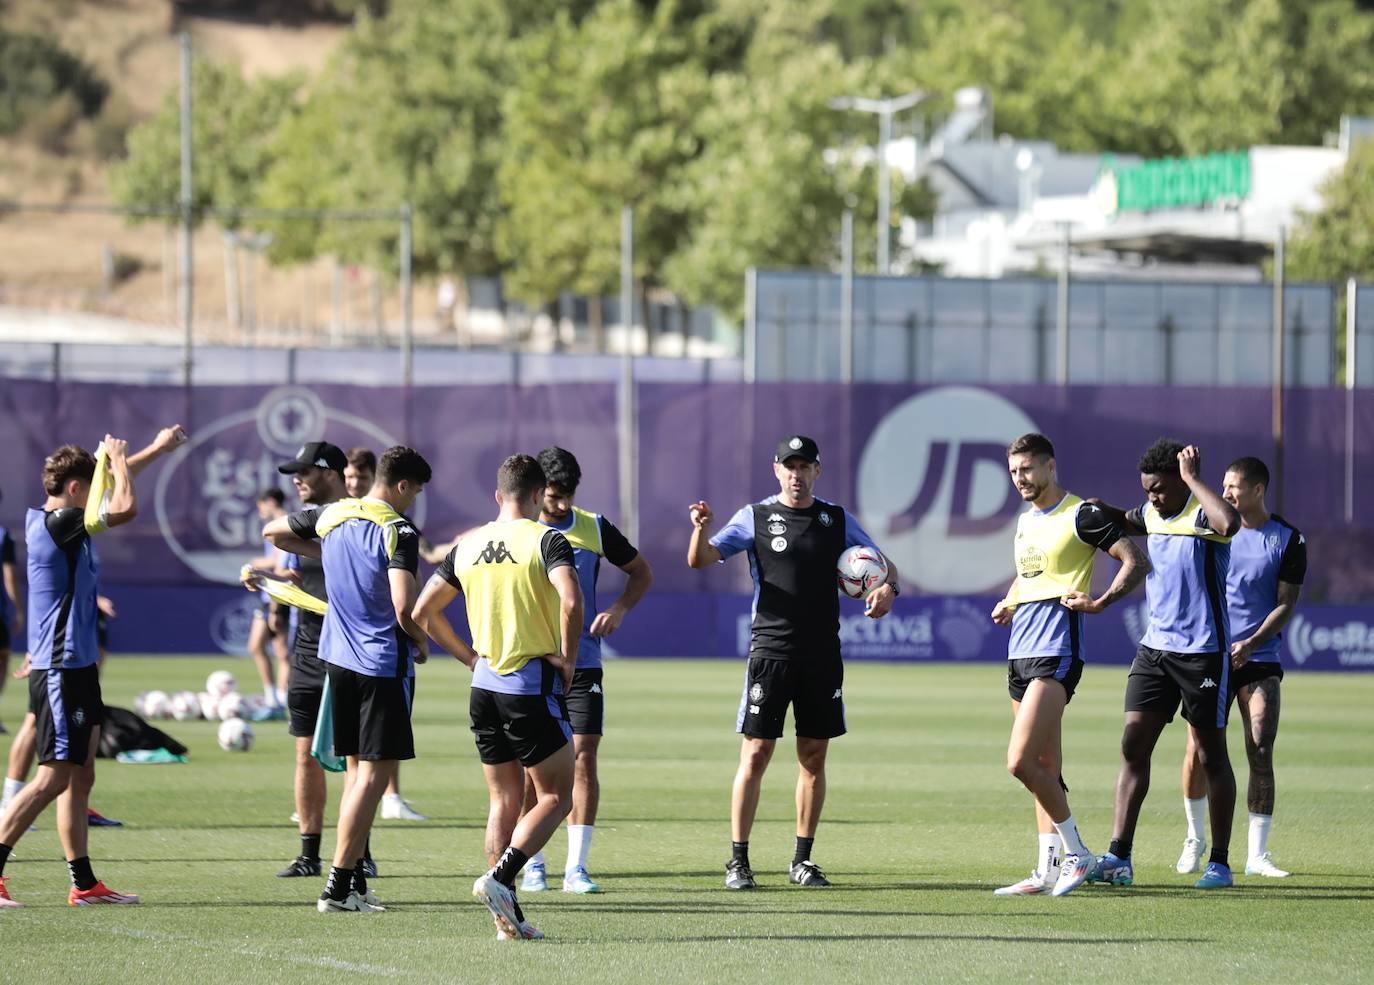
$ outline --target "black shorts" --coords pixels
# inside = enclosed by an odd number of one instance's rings
[[[1231,691],[1233,695],[1239,693],[1240,688],[1250,686],[1263,679],[1271,677],[1281,681],[1284,675],[1283,667],[1279,662],[1257,661],[1251,660],[1238,669],[1231,669]]]
[[[571,691],[565,701],[568,718],[573,734],[592,735],[604,735],[604,697],[602,668],[575,669]]]
[[[470,722],[481,761],[487,765],[497,765],[517,760],[525,767],[535,766],[566,745],[572,736],[566,705],[562,695],[534,694],[508,694],[472,687],[470,691]]]
[[[844,671],[842,661],[837,657],[815,662],[764,657],[749,657],[746,679],[736,723],[736,731],[751,738],[774,739],[782,736],[788,705],[793,706],[795,734],[799,737],[829,739],[845,734],[847,730],[842,693]]]
[[[314,735],[322,698],[325,664],[317,658],[293,655],[288,673],[287,704],[289,715],[288,733],[295,737],[309,738]],[[313,667],[306,669],[302,662],[307,659],[320,668],[317,674]]]
[[[1060,682],[1066,691],[1066,703],[1072,699],[1083,672],[1084,661],[1071,655],[1062,656],[1022,657],[1008,660],[1008,690],[1012,699],[1018,702],[1022,700],[1031,681],[1038,679],[1050,679]]]
[[[1129,672],[1125,698],[1125,710],[1161,713],[1171,719],[1182,702],[1184,719],[1194,726],[1206,728],[1223,728],[1227,724],[1231,695],[1229,654],[1222,652],[1186,654],[1157,650],[1140,644]]]
[[[105,713],[100,684],[98,666],[93,665],[77,669],[32,670],[29,677],[29,709],[36,717],[37,763],[63,762],[82,766],[88,757],[93,729],[103,724]]]
[[[330,683],[335,755],[354,756],[363,761],[406,760],[414,759],[414,745],[411,725],[412,679],[407,677],[373,677],[330,664],[327,671]]]
[[[12,640],[11,630],[8,618],[0,616],[0,653],[8,652],[11,648]]]

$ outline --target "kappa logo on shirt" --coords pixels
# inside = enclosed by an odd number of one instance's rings
[[[767,519],[767,522],[772,523],[777,523],[784,522],[784,517],[776,513],[772,513]]]
[[[474,563],[495,563],[508,562],[515,563],[514,557],[508,550],[504,541],[498,542],[489,541]]]
[[[1216,688],[1218,685],[1210,677],[1206,677],[1200,686],[1202,689],[1211,688]]]

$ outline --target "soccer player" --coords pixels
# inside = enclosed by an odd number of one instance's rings
[[[1102,506],[1132,536],[1147,535],[1152,569],[1145,580],[1149,619],[1128,676],[1121,764],[1115,792],[1114,832],[1109,851],[1100,858],[1089,879],[1123,886],[1132,884],[1131,847],[1139,813],[1149,787],[1152,754],[1159,737],[1181,703],[1185,720],[1194,728],[1211,795],[1210,816],[1214,848],[1197,888],[1214,889],[1233,885],[1228,853],[1236,786],[1225,739],[1229,709],[1230,655],[1226,592],[1231,539],[1242,524],[1238,512],[1200,478],[1200,449],[1161,437],[1137,463],[1147,503],[1126,513]]]
[[[358,498],[366,496],[374,483],[376,474],[377,456],[366,446],[356,446],[347,452],[347,464],[343,473],[347,496]],[[418,821],[427,821],[428,817],[415,810],[402,796],[400,790],[400,771],[399,764],[382,799],[381,811],[383,819]],[[434,550],[416,526],[419,538],[420,558],[430,563],[437,563],[442,559],[443,551],[434,556]]]
[[[300,854],[276,875],[283,878],[321,875],[320,847],[327,790],[323,768],[311,755],[311,745],[319,713],[325,676],[325,665],[319,656],[319,643],[323,625],[323,616],[298,608],[287,689],[288,733],[295,738],[296,754],[294,796],[301,843]],[[302,447],[294,459],[277,467],[280,473],[290,476],[302,504],[317,511],[345,497],[344,472],[347,463],[343,451],[329,442],[311,442]],[[289,514],[267,523],[262,532],[265,539],[292,556],[287,561],[299,574],[301,590],[320,599],[328,599],[325,572],[321,561],[315,553],[296,554],[291,548],[301,546],[293,531]]]
[[[1035,801],[1039,843],[1036,867],[1026,880],[995,890],[998,895],[1068,894],[1086,879],[1096,860],[1080,838],[1062,779],[1062,719],[1083,672],[1085,653],[1085,614],[1097,613],[1134,590],[1149,571],[1149,562],[1131,541],[1122,537],[1121,526],[1100,508],[1067,491],[1058,482],[1054,448],[1046,436],[1031,432],[1016,439],[1006,450],[1012,483],[1031,508],[1019,515],[1013,553],[1017,574],[1008,592],[991,613],[995,623],[1010,627],[1008,685],[1012,703],[1013,727],[1007,755],[1008,770],[1027,787]],[[1099,599],[1089,595],[1096,551],[1107,552],[1122,564],[1109,588]]]
[[[1249,820],[1246,874],[1280,878],[1290,874],[1276,866],[1267,847],[1275,799],[1273,748],[1278,730],[1282,668],[1280,657],[1281,632],[1295,610],[1308,564],[1304,536],[1283,518],[1268,511],[1265,496],[1270,479],[1268,468],[1256,457],[1243,457],[1230,464],[1223,478],[1222,495],[1240,513],[1242,526],[1232,540],[1227,595],[1231,648],[1231,688],[1244,719],[1244,740],[1250,772],[1247,795]],[[1201,823],[1207,807],[1207,782],[1195,733],[1191,726],[1182,770],[1188,833],[1177,868],[1180,873],[1196,871],[1207,846]]]
[[[600,893],[601,887],[588,876],[587,863],[600,798],[597,757],[604,726],[604,700],[601,640],[618,629],[627,613],[643,598],[652,583],[651,565],[607,518],[573,505],[582,474],[574,454],[558,447],[548,447],[537,456],[547,481],[538,522],[563,533],[573,547],[576,569],[584,601],[584,621],[571,690],[566,699],[573,736],[575,763],[573,806],[568,825],[568,850],[563,883],[565,893]],[[604,611],[597,612],[596,587],[602,557],[627,574],[624,590]],[[521,890],[541,891],[547,888],[543,851],[539,851],[527,863]],[[533,784],[526,783],[526,806],[533,807]]]
[[[254,660],[262,681],[265,696],[272,709],[284,709],[286,702],[285,690],[289,669],[286,636],[289,629],[289,609],[272,601],[265,591],[260,593],[261,603],[255,610],[248,642],[248,649]],[[257,497],[256,506],[260,520],[265,524],[285,515],[284,495],[280,489],[274,487],[265,490]],[[250,567],[255,573],[262,572],[275,575],[281,566],[280,552],[264,539],[264,554],[250,562]],[[277,670],[268,652],[269,642],[277,658]]]
[[[320,510],[304,509],[286,519],[294,536],[306,541],[318,539],[329,596],[319,644],[319,656],[328,666],[336,754],[357,759],[354,781],[346,786],[341,802],[335,854],[327,884],[316,905],[319,912],[375,912],[385,909],[367,887],[363,853],[381,798],[400,761],[415,758],[411,719],[413,663],[427,660],[427,638],[410,616],[417,597],[418,533],[404,516],[432,476],[430,465],[412,448],[397,446],[386,450],[380,459],[373,486],[365,498],[346,498]],[[307,543],[273,541],[299,554],[310,554]]]
[[[493,913],[499,939],[534,939],[544,936],[525,919],[514,890],[514,879],[529,858],[539,851],[571,810],[575,760],[564,698],[572,685],[583,621],[583,601],[572,547],[565,534],[537,523],[547,480],[537,460],[527,455],[511,455],[500,465],[497,478],[498,518],[461,538],[423,589],[415,610],[416,620],[441,647],[473,670],[469,715],[490,796],[485,848],[490,869],[475,881],[473,893]],[[460,591],[464,596],[473,646],[459,638],[443,613]],[[526,772],[535,786],[536,804],[521,817]]]
[[[2,694],[9,676],[9,661],[12,648],[12,640],[20,638],[24,630],[24,604],[19,584],[15,542],[7,528],[0,524],[0,694]],[[0,721],[0,734],[5,734],[7,730]]]
[[[68,896],[70,906],[138,903],[138,896],[113,892],[95,876],[88,853],[88,804],[104,712],[99,679],[99,651],[95,627],[99,563],[91,538],[101,531],[133,521],[138,512],[133,480],[135,469],[186,442],[186,433],[178,425],[161,431],[153,444],[131,459],[125,441],[106,434],[104,444],[111,482],[108,500],[88,503],[96,477],[97,457],[75,445],[62,445],[45,459],[42,476],[46,499],[42,507],[28,509],[25,520],[28,575],[28,622],[31,640],[30,709],[35,717],[39,768],[35,780],[14,795],[0,823],[0,907],[19,907],[9,892],[3,871],[14,845],[48,804],[57,800],[57,827],[73,883]]]
[[[736,728],[743,735],[740,760],[733,786],[731,807],[732,855],[726,866],[725,888],[739,891],[757,887],[748,856],[748,840],[757,809],[763,776],[782,731],[789,704],[794,710],[799,776],[796,791],[797,817],[795,850],[788,881],[811,888],[831,885],[811,856],[826,789],[825,763],[830,739],[846,733],[836,568],[841,553],[856,544],[879,550],[854,517],[840,506],[815,498],[813,489],[821,474],[820,451],[812,438],[795,434],[777,445],[773,467],[780,493],[739,509],[721,531],[707,540],[715,513],[704,500],[689,506],[693,528],[687,559],[692,568],[704,568],[746,551],[755,585],[755,605],[746,678]],[[899,589],[897,567],[888,559],[888,580],[867,595],[865,615],[877,619],[887,614]]]

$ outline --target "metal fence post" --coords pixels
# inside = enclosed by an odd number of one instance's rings
[[[1275,449],[1275,511],[1282,511],[1285,485],[1283,468],[1284,464],[1284,430],[1283,407],[1285,359],[1285,262],[1286,229],[1280,225],[1276,236],[1273,285],[1272,382],[1272,433]]]

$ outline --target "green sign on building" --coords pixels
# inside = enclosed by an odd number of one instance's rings
[[[1149,211],[1158,209],[1199,207],[1226,201],[1239,201],[1248,197],[1251,186],[1251,167],[1249,151],[1237,151],[1185,158],[1169,158],[1147,161],[1127,167],[1118,166],[1110,156],[1105,157],[1093,194],[1108,214],[1123,211]]]

